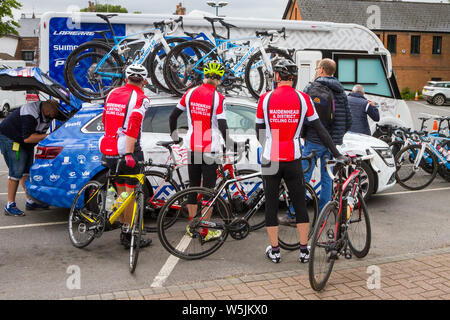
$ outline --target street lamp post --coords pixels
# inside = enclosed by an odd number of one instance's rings
[[[218,9],[227,5],[228,5],[228,2],[224,1],[217,2],[215,1],[207,1],[206,4],[216,9],[216,16],[220,16],[218,14]]]

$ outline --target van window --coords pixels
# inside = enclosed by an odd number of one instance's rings
[[[366,93],[389,97],[392,97],[392,93],[385,72],[382,62],[380,57],[367,57],[369,56],[353,57],[342,56],[334,58],[337,60],[337,75],[338,79],[343,85],[346,90],[352,90],[354,85],[357,84],[363,85]]]
[[[102,119],[102,114],[99,114],[96,118],[85,127],[82,131],[88,133],[104,133],[104,129]]]

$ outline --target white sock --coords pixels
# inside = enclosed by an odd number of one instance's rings
[[[31,199],[28,199],[25,201],[29,204],[33,204],[35,202]]]

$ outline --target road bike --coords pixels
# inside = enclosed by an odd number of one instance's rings
[[[133,212],[129,230],[131,236],[129,258],[129,267],[130,273],[134,273],[138,261],[141,236],[145,234],[143,217],[144,211],[144,189],[145,179],[144,170],[145,166],[151,165],[151,161],[147,162],[137,162],[141,173],[130,175],[121,175],[117,174],[120,165],[123,159],[119,159],[115,171],[110,170],[107,175],[105,184],[97,181],[93,180],[85,184],[78,192],[72,204],[69,215],[69,223],[68,225],[69,237],[73,245],[78,248],[83,248],[87,246],[96,238],[100,238],[106,230],[113,228],[114,223],[129,205],[133,205]],[[111,188],[115,188],[114,182],[119,178],[132,178],[138,181],[136,187],[117,208],[106,208],[107,191]]]
[[[373,159],[373,155],[359,156],[352,155],[347,162],[336,160],[327,161],[327,171],[337,185],[337,189],[331,201],[327,203],[321,212],[314,227],[311,239],[310,258],[308,267],[309,281],[312,288],[317,291],[321,291],[325,286],[331,274],[335,261],[339,256],[344,255],[346,259],[351,259],[353,255],[361,259],[369,253],[371,242],[371,226],[367,206],[361,193],[360,176],[362,161]],[[336,174],[331,172],[334,165]]]
[[[75,96],[84,101],[104,99],[112,89],[121,85],[124,79],[124,71],[127,65],[134,64],[141,64],[146,66],[151,82],[148,88],[156,92],[170,92],[164,82],[161,72],[164,59],[173,46],[188,40],[181,37],[170,37],[182,23],[182,17],[155,22],[153,28],[145,30],[122,37],[115,35],[110,19],[118,14],[96,14],[108,24],[109,30],[95,32],[105,40],[97,39],[84,43],[75,49],[67,58],[64,70],[64,77],[67,87]],[[112,34],[112,38],[106,38],[108,33]]]
[[[152,188],[150,192],[149,198],[146,202],[146,213],[149,214],[151,219],[146,223],[146,230],[150,232],[157,232],[155,223],[161,209],[170,197],[174,194],[189,187],[189,181],[184,181],[181,172],[182,168],[187,166],[187,150],[180,147],[173,141],[160,141],[155,144],[164,148],[170,153],[165,163],[152,163],[145,172],[146,177],[149,181]],[[236,212],[241,213],[246,207],[246,201],[262,188],[262,181],[259,177],[242,182],[236,182],[230,188],[230,198],[227,193],[223,195],[225,200],[233,202]],[[233,178],[258,172],[256,170],[248,169],[237,169],[236,164],[241,159],[234,157],[224,157],[217,170],[217,184],[220,184],[224,176]],[[264,216],[261,214],[252,216],[249,222],[251,230],[256,230],[264,226]]]
[[[255,215],[262,214],[265,201],[264,191],[262,187],[245,201],[245,209],[237,214],[235,204],[231,201],[226,201],[224,195],[229,199],[233,197],[230,186],[254,179],[262,179],[261,171],[239,176],[234,178],[222,172],[223,180],[214,190],[202,187],[190,187],[177,193],[168,199],[159,213],[157,222],[158,236],[164,248],[176,257],[188,260],[199,259],[210,255],[221,247],[229,235],[236,240],[244,240],[254,228],[252,229],[249,222]],[[280,226],[279,241],[281,248],[292,250],[299,248],[298,230],[295,226]],[[307,204],[310,226],[314,225],[318,211],[318,199],[313,188],[306,183],[306,192]],[[289,207],[289,195],[286,187],[283,182],[280,188],[280,198],[287,201],[285,209]],[[211,230],[220,232],[220,236],[212,241],[205,240],[205,234]],[[286,211],[280,210],[279,217],[284,216]],[[264,226],[264,221],[259,227]]]
[[[271,46],[282,37],[286,37],[284,28],[278,30],[256,31],[256,36],[252,36],[230,39],[230,28],[236,27],[226,22],[221,18],[204,17],[212,24],[214,43],[209,40],[193,40],[178,44],[169,53],[164,63],[164,79],[173,92],[180,96],[184,94],[187,90],[200,84],[203,78],[203,66],[212,60],[219,60],[225,67],[225,73],[219,89],[227,93],[236,90],[240,93],[244,87],[256,100],[263,93],[273,88],[273,76],[272,62],[277,58],[281,57],[292,60],[292,51]],[[215,30],[216,21],[227,29],[227,37],[220,37]]]

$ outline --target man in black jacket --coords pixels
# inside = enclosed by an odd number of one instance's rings
[[[341,145],[343,142],[343,137],[346,132],[350,130],[352,123],[352,119],[348,104],[347,96],[343,87],[336,77],[333,76],[336,71],[336,63],[330,59],[322,59],[316,69],[316,81],[329,88],[333,92],[335,107],[333,124],[329,127],[326,127],[335,145]],[[332,181],[326,170],[325,164],[326,160],[332,157],[327,147],[324,146],[316,130],[313,126],[306,124],[305,133],[305,142],[304,155],[307,156],[314,150],[316,153],[316,160],[320,158],[321,168],[321,189],[319,203],[319,210],[321,210],[327,202],[331,200],[332,190]],[[313,165],[309,171],[305,173],[305,180],[310,181],[314,167]],[[303,91],[308,94],[311,87],[311,83]],[[307,162],[302,165],[307,167]]]

